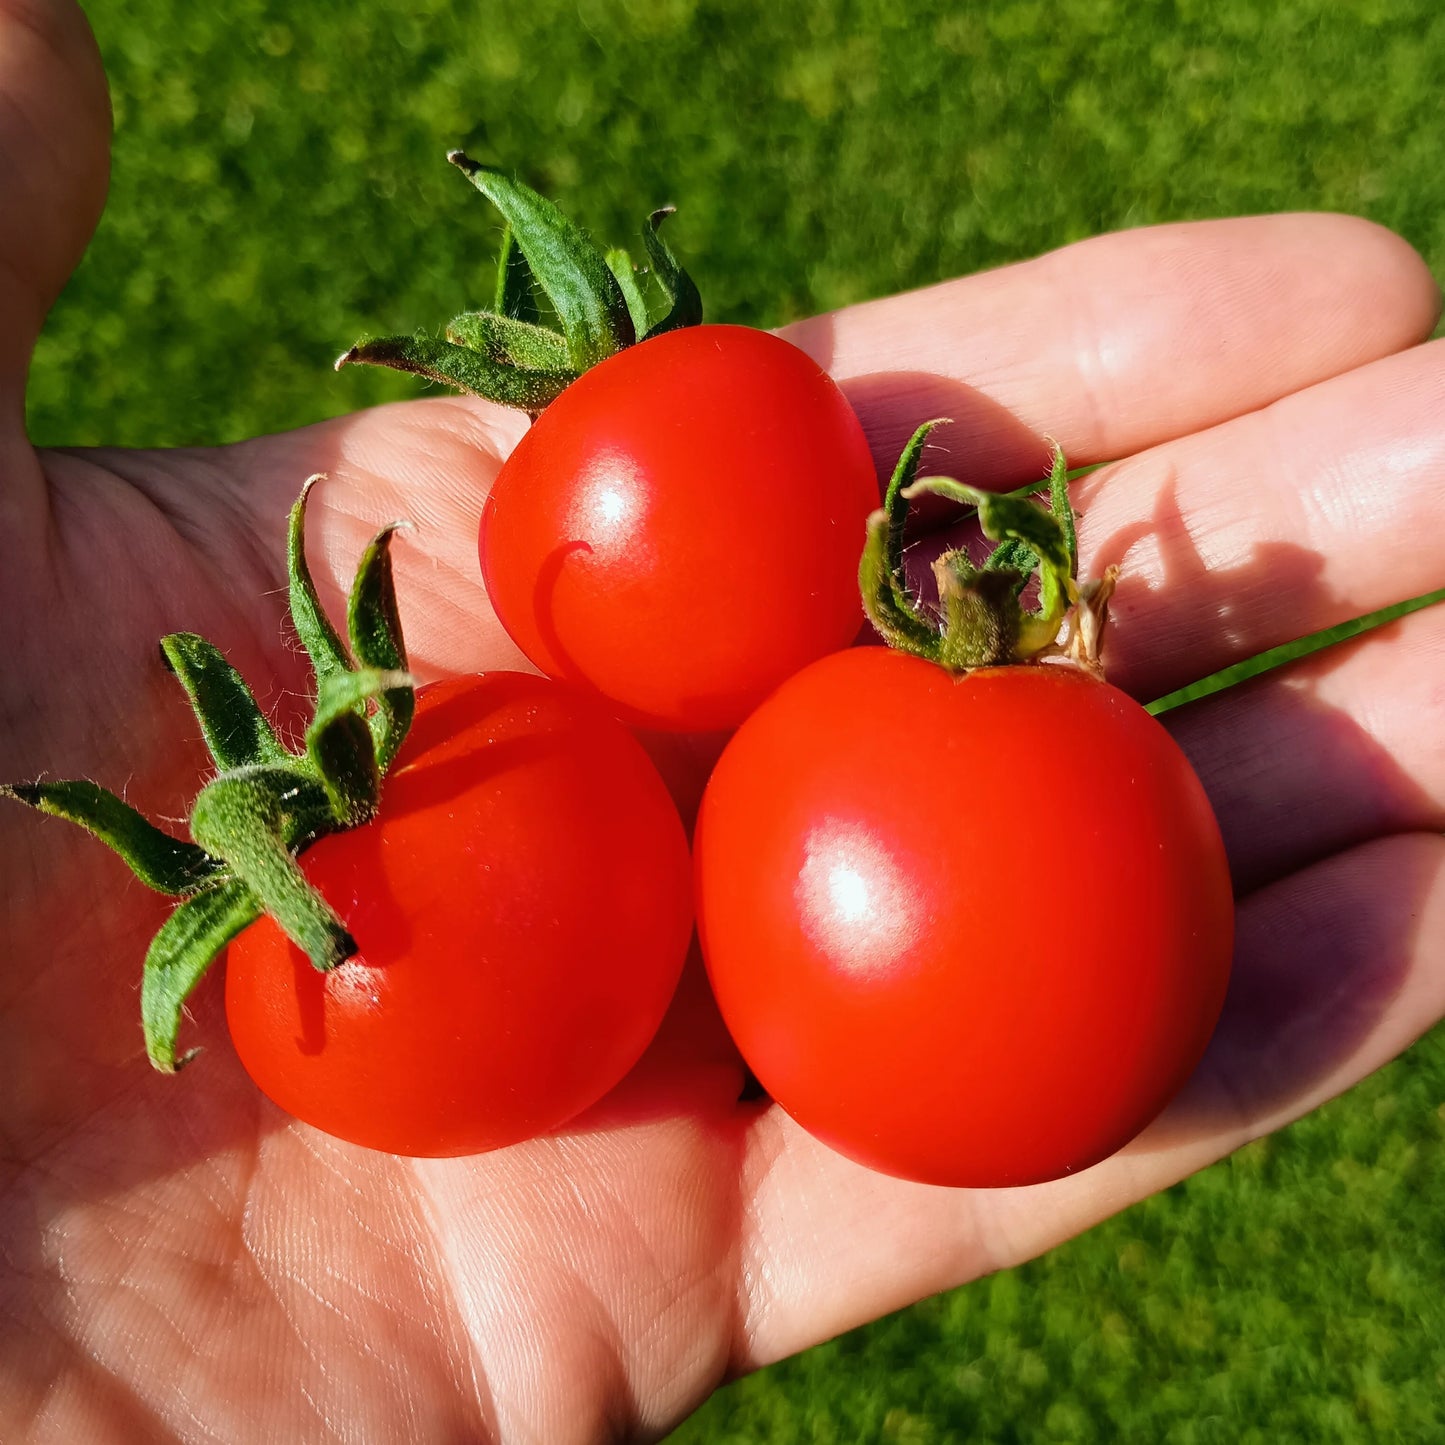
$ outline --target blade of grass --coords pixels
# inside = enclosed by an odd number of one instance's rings
[[[1156,716],[1188,703],[1196,701],[1341,642],[1386,625],[1406,615],[1445,601],[1445,587],[1276,647],[1171,692],[1147,705],[1147,711]]]

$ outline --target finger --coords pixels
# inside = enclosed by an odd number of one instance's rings
[[[1044,458],[1043,434],[1055,435],[1077,461],[1121,454],[1264,403],[1283,392],[1418,339],[1434,322],[1437,294],[1416,253],[1388,231],[1344,216],[1294,216],[1157,228],[1098,238],[1022,265],[838,312],[785,331],[848,385],[888,465],[917,421],[943,411],[958,415],[952,445],[965,445],[968,472],[1010,482],[1039,474]],[[497,408],[440,400],[416,412],[397,408],[247,445],[244,492],[261,525],[274,536],[306,469],[328,471],[334,482],[317,514],[318,535],[324,555],[353,548],[362,538],[343,519],[374,525],[395,516],[416,516],[440,550],[413,638],[423,664],[449,670],[518,661],[484,604],[470,548],[483,501],[503,452],[521,435],[522,424]],[[947,449],[929,456],[947,466]]]
[[[1434,342],[1379,361],[1286,398],[1261,411],[1142,454],[1085,478],[1078,491],[1081,575],[1097,575],[1108,562],[1122,566],[1105,656],[1110,678],[1137,696],[1152,698],[1270,648],[1445,585],[1445,551],[1435,541],[1445,528],[1445,342]]]
[[[0,212],[0,398],[4,423],[18,433],[23,422],[24,378],[43,318],[87,245],[102,210],[108,177],[110,130],[109,96],[98,51],[84,15],[72,0],[0,0],[0,194],[6,198]]]
[[[1255,409],[1296,390],[1413,344],[1428,336],[1439,313],[1440,294],[1422,260],[1405,241],[1378,226],[1348,215],[1297,214],[1168,225],[1096,237],[1026,262],[803,322],[783,332],[839,378],[859,411],[885,475],[915,427],[931,417],[952,416],[954,424],[935,433],[930,463],[964,480],[994,486],[1018,485],[1047,472],[1045,437],[1056,438],[1074,465],[1118,458]]]
[[[274,551],[300,480],[311,471],[326,471],[332,480],[317,500],[313,532],[320,561],[317,578],[333,602],[345,589],[352,560],[370,530],[398,517],[416,520],[419,530],[396,547],[400,588],[411,599],[405,620],[418,667],[425,673],[524,665],[485,603],[475,556],[475,527],[500,461],[525,428],[519,416],[466,399],[438,399],[385,409],[245,445],[229,462],[238,499],[253,519],[263,548]],[[1179,229],[1110,238],[1085,262],[1044,258],[1066,270],[1079,265],[1091,285],[1124,284],[1154,256],[1154,283],[1166,297],[1185,282],[1204,287],[1211,308],[1237,318],[1201,346],[1207,351],[1245,348],[1229,328],[1244,329],[1239,309],[1227,306],[1249,265],[1263,265],[1273,276],[1296,276],[1312,246],[1368,269],[1377,299],[1370,307],[1353,306],[1354,286],[1345,279],[1324,323],[1296,323],[1293,369],[1271,354],[1251,370],[1242,357],[1222,374],[1254,377],[1253,385],[1235,386],[1229,406],[1253,405],[1273,389],[1400,342],[1433,316],[1433,291],[1422,285],[1414,253],[1385,231],[1339,218],[1304,218]],[[814,324],[811,345],[826,331],[849,342],[835,360],[861,366],[871,347],[891,363],[915,347],[924,362],[939,328],[931,309],[908,297],[839,313]],[[976,282],[991,299],[1061,284],[1046,266],[956,283],[962,299]],[[1139,374],[1118,372],[1119,385],[1132,393],[1161,365],[1164,325],[1156,323],[1132,353]],[[1318,312],[1307,286],[1279,316],[1254,314],[1250,323],[1276,338],[1293,308],[1311,316]],[[1218,371],[1207,368],[1185,422],[1219,411]],[[1195,325],[1200,318],[1175,296],[1172,313],[1178,326]],[[1114,446],[1150,433],[1142,422],[1130,432],[1094,438]],[[1064,444],[1087,453],[1084,432],[1064,431]],[[1126,355],[1122,335],[1099,340],[1110,354]],[[1019,367],[1031,354],[1034,337],[1016,347]]]
[[[1229,352],[1236,366],[1196,368],[1171,366],[1175,389],[1123,431],[1097,432],[1086,407],[1077,426],[1051,430],[1080,455],[1168,432],[1169,409],[1182,410],[1182,425],[1255,404],[1284,387],[1412,339],[1433,317],[1433,288],[1411,248],[1381,228],[1339,217],[1290,217],[1129,233],[1074,247],[1027,266],[837,313],[787,332],[847,376],[864,370],[886,377],[896,364],[942,366],[940,335],[965,347],[941,375],[974,375],[990,316],[1018,305],[1011,370],[996,337],[988,345],[1000,377],[1011,377],[998,402],[1029,412],[1031,390],[1068,395],[1070,387],[1038,373],[1038,350],[1052,333],[1060,291],[1076,285],[1093,295],[1102,331],[1089,342],[1121,361],[1115,379],[1122,395],[1134,396],[1183,343],[1177,329],[1190,330],[1205,353]],[[437,400],[362,415],[250,444],[239,453],[238,488],[261,529],[275,537],[305,471],[326,470],[332,482],[317,500],[315,527],[320,555],[344,565],[320,569],[323,588],[340,593],[346,565],[368,529],[399,516],[418,521],[417,552],[397,546],[398,573],[423,589],[406,621],[420,667],[443,671],[524,665],[485,604],[473,547],[480,512],[499,465],[526,425],[516,414],[465,399]],[[1147,276],[1164,319],[1143,325],[1137,314],[1139,276]],[[1289,366],[1272,353],[1245,365],[1255,327],[1290,352]],[[1044,444],[1027,427],[1010,420],[1028,458],[1025,475],[1037,474]],[[1256,273],[1301,278],[1295,290],[1248,279]],[[1323,308],[1311,288],[1320,278],[1338,294]],[[1357,304],[1360,275],[1370,276],[1371,305]],[[1102,298],[1113,285],[1126,289],[1118,307]],[[910,430],[921,413],[894,411]],[[1234,389],[1220,402],[1219,378],[1229,378]],[[968,311],[975,288],[981,299],[977,316]],[[940,298],[950,324],[939,325]],[[1203,318],[1223,317],[1212,332]],[[1252,313],[1240,293],[1259,302]],[[1143,331],[1126,346],[1126,331]]]
[[[1282,881],[1241,908],[1235,978],[1223,1018],[1205,1061],[1175,1104],[1130,1147],[1091,1170],[1047,1185],[1000,1191],[954,1191],[894,1181],[851,1164],[811,1139],[773,1107],[754,1128],[745,1174],[749,1201],[742,1273],[740,1368],[762,1365],[932,1293],[1033,1256],[1313,1109],[1386,1063],[1445,1013],[1445,838],[1415,834],[1370,844]]]
[[[1398,832],[1445,830],[1445,693],[1445,608],[1432,608],[1169,714],[1168,723],[1205,783],[1223,832],[1237,891],[1246,892],[1345,849]]]

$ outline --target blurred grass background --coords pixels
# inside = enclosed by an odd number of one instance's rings
[[[91,10],[113,85],[117,127],[112,200],[90,253],[53,314],[34,363],[31,432],[40,443],[201,443],[277,430],[417,390],[408,379],[328,364],[356,335],[431,326],[489,294],[496,219],[442,159],[453,144],[516,167],[608,242],[629,237],[653,204],[677,203],[671,238],[699,281],[712,318],[766,324],[1021,258],[1106,228],[1261,210],[1335,208],[1369,216],[1401,232],[1445,275],[1445,186],[1439,105],[1445,89],[1445,15],[1434,0],[995,0],[966,7],[937,0],[574,0],[349,0],[107,1]],[[1282,1442],[1445,1439],[1445,1047],[1437,1035],[1333,1105],[1036,1262],[923,1304],[727,1388],[675,1435],[675,1442],[1037,1441]]]

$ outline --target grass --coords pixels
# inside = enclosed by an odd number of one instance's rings
[[[672,232],[718,318],[765,324],[1028,256],[1079,237],[1139,223],[1278,209],[1342,208],[1395,227],[1445,275],[1445,169],[1440,165],[1438,97],[1445,89],[1445,15],[1432,0],[1010,0],[964,7],[941,1],[535,0],[528,3],[230,0],[215,8],[173,0],[108,0],[93,16],[114,86],[117,126],[113,196],[91,252],[53,314],[35,362],[28,413],[38,442],[200,443],[280,429],[416,390],[406,379],[327,365],[355,336],[434,323],[488,294],[496,223],[442,159],[450,145],[513,162],[608,241],[633,234],[647,208],[668,200],[681,208]],[[1036,1262],[908,1310],[725,1389],[673,1437],[683,1442],[1024,1441],[1266,1442],[1441,1438],[1445,1356],[1445,1048],[1437,1035],[1331,1106]]]

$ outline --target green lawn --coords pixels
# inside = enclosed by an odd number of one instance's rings
[[[514,164],[605,239],[629,236],[653,204],[677,203],[673,234],[717,318],[765,324],[1020,258],[1102,230],[1146,222],[1276,209],[1339,208],[1400,230],[1445,275],[1445,185],[1439,105],[1445,90],[1445,17],[1436,0],[1049,0],[1006,3],[581,0],[264,3],[260,0],[109,0],[92,8],[115,91],[117,127],[113,196],[93,249],[54,314],[34,365],[30,425],[39,442],[205,443],[275,430],[417,390],[407,379],[359,369],[333,376],[328,362],[358,334],[435,323],[488,294],[495,219],[442,159],[451,145]],[[677,1442],[1036,1441],[1262,1442],[1445,1438],[1445,1047],[1437,1036],[1336,1104],[1037,1262],[919,1306],[726,1389],[674,1437]]]

